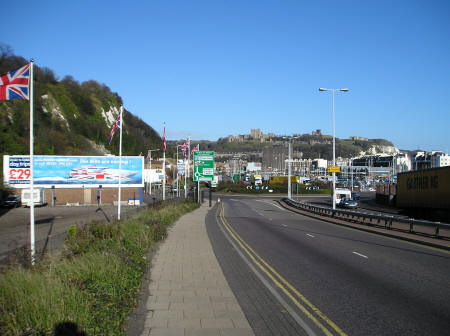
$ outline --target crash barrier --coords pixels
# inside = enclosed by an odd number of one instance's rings
[[[290,206],[310,212],[329,217],[369,226],[374,226],[383,227],[387,229],[407,232],[417,234],[427,235],[436,238],[450,240],[450,224],[406,218],[382,214],[370,214],[352,210],[347,210],[335,209],[313,205],[286,198],[283,198],[282,201]]]

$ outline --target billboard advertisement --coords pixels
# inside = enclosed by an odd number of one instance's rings
[[[38,188],[81,188],[114,187],[118,187],[119,177],[120,175],[122,187],[143,187],[143,173],[144,161],[142,156],[122,156],[122,169],[119,171],[119,157],[115,156],[57,156],[37,155],[33,157],[34,159],[34,185]],[[4,155],[3,168],[4,181],[6,185],[16,188],[28,188],[30,179],[30,161],[29,156],[23,155],[18,155],[12,156]]]

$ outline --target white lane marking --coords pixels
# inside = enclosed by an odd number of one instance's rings
[[[368,259],[368,257],[364,255],[354,251],[352,253],[364,258]]]
[[[309,234],[305,234],[308,236],[314,238],[316,236]]]
[[[260,200],[256,200],[256,201],[272,205],[280,209],[281,210],[285,210],[285,209],[276,204],[273,203],[268,201]]]
[[[283,227],[287,227],[287,225],[286,224],[282,224]]]

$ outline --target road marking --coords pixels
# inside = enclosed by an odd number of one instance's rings
[[[315,314],[321,319],[339,335],[342,336],[346,335],[339,327],[308,300],[261,257],[242,239],[226,220],[224,213],[224,205],[222,204],[220,215],[220,218],[225,228],[233,238],[241,247],[245,253],[249,256],[256,266],[263,271],[272,282],[313,322],[317,327],[321,329],[324,334],[328,336],[332,336],[334,334],[316,318],[313,314]],[[294,297],[296,296],[304,303],[302,304]],[[303,304],[305,304],[313,313],[310,312]]]
[[[256,201],[272,205],[280,209],[281,210],[285,210],[285,209],[276,204],[273,203],[268,201],[260,200],[256,200]]]
[[[287,225],[286,224],[282,224],[283,227],[287,227]]]
[[[220,214],[216,216],[216,222],[220,230],[223,233],[225,237],[245,263],[246,263],[256,276],[281,304],[297,323],[301,326],[308,336],[318,336],[310,327],[292,308],[281,295],[263,275],[263,274],[256,269],[256,265],[252,264],[251,260],[244,255],[244,250],[239,249],[239,247],[235,244],[238,243],[242,246],[229,232],[225,232],[229,229],[225,227],[225,225]],[[217,213],[221,212],[222,209],[218,207],[217,209]],[[219,222],[219,218],[221,219],[222,225]]]
[[[314,238],[316,236],[309,234],[305,234],[308,236]]]
[[[364,258],[368,259],[368,257],[364,255],[354,251],[352,253]]]

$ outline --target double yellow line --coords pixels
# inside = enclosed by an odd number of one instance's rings
[[[230,235],[239,245],[242,249],[259,269],[291,300],[296,307],[298,307],[326,336],[338,335],[342,336],[346,335],[340,328],[309,301],[274,269],[248,245],[237,233],[226,220],[224,213],[224,204],[222,203],[219,209],[220,213],[219,216],[225,229],[227,230]]]

